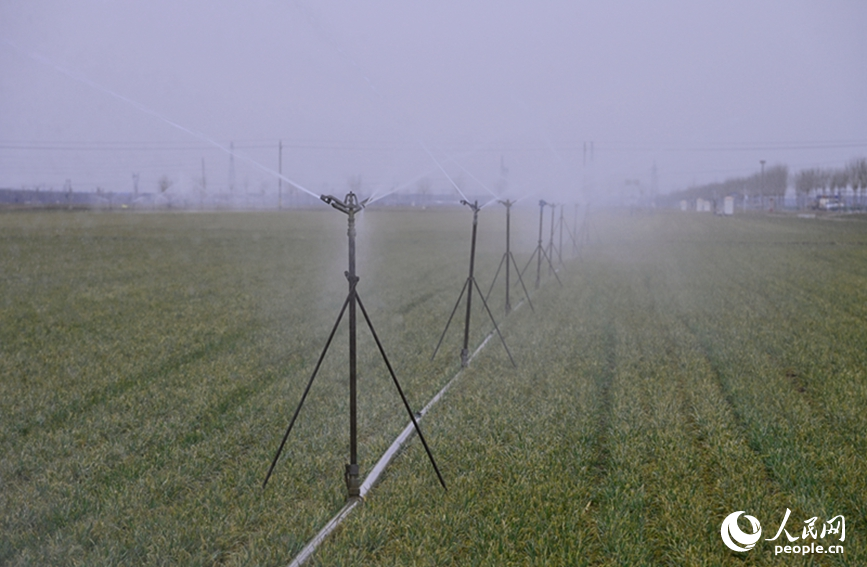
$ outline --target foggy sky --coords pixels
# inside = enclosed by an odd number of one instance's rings
[[[283,140],[283,174],[313,192],[345,192],[349,176],[361,176],[363,192],[390,191],[426,173],[436,192],[452,190],[425,147],[467,192],[483,193],[476,179],[490,188],[506,187],[510,195],[552,194],[565,199],[584,191],[615,191],[631,178],[649,186],[654,164],[661,192],[758,172],[760,159],[796,170],[814,166],[839,167],[852,157],[867,155],[867,3],[859,0],[810,2],[796,0],[701,2],[683,0],[590,2],[439,1],[194,1],[2,0],[0,10],[0,187],[35,185],[58,189],[70,178],[75,190],[132,191],[132,173],[140,174],[140,191],[155,191],[158,177],[169,175],[177,192],[191,191],[205,170],[209,191],[226,191],[230,177],[230,156],[205,139],[225,147],[235,143],[235,186],[238,191],[275,192],[278,162],[277,143]],[[593,161],[583,148],[593,141]],[[500,161],[509,169],[502,184]]]

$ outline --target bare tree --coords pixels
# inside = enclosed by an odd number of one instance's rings
[[[766,169],[764,174],[765,178],[763,184],[766,195],[775,196],[781,196],[785,194],[788,181],[788,167],[784,165],[776,165]]]
[[[159,178],[158,183],[158,187],[161,194],[163,194],[167,192],[169,188],[173,185],[173,181],[166,175],[164,175]]]
[[[820,181],[818,178],[818,169],[806,169],[798,172],[795,176],[795,188],[798,195],[808,195],[813,190],[818,188]]]
[[[832,170],[830,174],[830,188],[833,194],[838,194],[848,186],[848,172],[844,169],[838,169]]]
[[[418,192],[422,195],[426,195],[430,193],[431,183],[430,179],[426,177],[423,177],[417,181],[417,188]]]
[[[862,204],[864,191],[867,189],[867,158],[856,158],[850,161],[846,168],[848,181],[857,197],[859,205]]]

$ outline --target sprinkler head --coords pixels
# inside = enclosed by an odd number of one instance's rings
[[[351,192],[347,194],[344,202],[335,197],[330,195],[320,195],[320,199],[334,208],[346,214],[352,214],[363,209],[369,198],[359,203],[355,194]]]
[[[475,212],[477,212],[481,209],[478,205],[478,201],[471,203],[469,201],[465,200],[461,200],[460,203],[467,206],[473,210]]]

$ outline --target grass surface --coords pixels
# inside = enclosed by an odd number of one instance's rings
[[[444,494],[417,439],[395,460],[367,501],[319,548],[313,565],[699,565],[867,565],[867,369],[867,222],[749,216],[729,218],[685,214],[599,215],[591,223],[592,242],[561,271],[562,288],[545,273],[531,312],[525,305],[505,319],[500,284],[490,302],[519,368],[514,369],[495,338],[421,424],[450,489]],[[345,322],[320,372],[267,490],[260,489],[265,472],[346,295],[346,217],[326,212],[190,214],[17,213],[0,215],[0,564],[19,565],[285,565],[342,505],[348,445]],[[460,308],[435,361],[428,360],[466,277],[471,216],[466,212],[366,212],[359,221],[359,291],[413,408],[421,408],[458,370],[464,309]],[[740,509],[761,520],[764,538],[774,537],[787,507],[793,511],[786,529],[796,536],[810,517],[846,516],[845,555],[774,556],[772,541],[744,554],[725,549],[718,533],[723,517]],[[368,333],[360,332],[359,460],[364,475],[408,420]],[[502,211],[482,211],[476,276],[485,291],[502,255]],[[537,216],[530,210],[513,218],[513,249],[522,268],[535,246]],[[491,329],[476,299],[471,348]],[[534,265],[524,275],[532,293]],[[513,282],[513,306],[522,293]]]

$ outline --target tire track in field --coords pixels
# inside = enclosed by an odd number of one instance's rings
[[[167,376],[183,366],[203,359],[210,354],[235,345],[249,334],[250,328],[240,328],[207,342],[197,348],[183,352],[131,375],[120,378],[91,391],[86,395],[52,411],[43,419],[34,416],[16,429],[16,440],[25,441],[31,432],[48,433],[56,431],[72,418],[79,418],[96,407],[104,405],[133,388],[150,380]],[[0,443],[6,443],[8,439],[1,439]]]
[[[671,292],[679,293],[679,286],[667,284],[668,267],[659,272],[634,271],[618,278],[633,284],[617,290],[620,304],[608,309],[617,316],[622,337],[617,357],[618,407],[616,442],[621,444],[617,458],[618,475],[609,480],[609,502],[602,508],[608,510],[609,532],[605,532],[606,556],[618,561],[649,564],[696,564],[703,563],[726,564],[727,551],[719,540],[719,523],[726,514],[746,506],[754,513],[753,502],[773,499],[774,491],[760,488],[759,495],[733,491],[735,504],[725,498],[727,489],[747,480],[750,490],[768,485],[764,464],[744,442],[739,443],[736,428],[733,437],[725,421],[716,419],[719,409],[712,404],[713,383],[709,374],[701,380],[693,373],[707,367],[704,357],[689,356],[689,340],[681,339],[676,316],[679,310],[671,308]],[[625,533],[630,534],[631,544],[619,545],[609,540]],[[612,507],[623,509],[622,513],[611,512]],[[758,514],[769,519],[772,514]]]
[[[613,390],[616,373],[616,357],[617,335],[614,318],[606,315],[598,335],[602,362],[588,378],[593,385],[595,400],[593,404],[592,416],[587,422],[593,425],[589,447],[589,459],[584,466],[589,483],[587,503],[576,502],[576,513],[582,516],[580,523],[586,526],[588,553],[598,557],[606,554],[606,540],[602,532],[608,527],[600,524],[599,514],[608,497],[606,493],[607,480],[611,473],[612,465],[611,447],[614,412]]]
[[[832,444],[841,451],[848,453],[845,458],[856,463],[867,444],[863,427],[858,421],[862,414],[857,409],[849,410],[845,419],[834,413],[835,405],[823,390],[837,385],[826,380],[816,383],[816,377],[811,381],[806,380],[801,365],[796,363],[803,351],[814,346],[815,340],[799,348],[796,342],[806,340],[797,335],[789,335],[785,341],[778,340],[778,336],[764,337],[770,330],[769,317],[775,317],[784,322],[776,328],[806,329],[809,336],[816,335],[815,324],[825,321],[812,315],[815,304],[813,297],[834,313],[827,316],[832,320],[844,319],[857,324],[861,318],[818,297],[816,291],[806,290],[786,280],[768,277],[766,285],[748,286],[744,277],[736,279],[729,277],[729,281],[739,290],[738,298],[746,297],[752,307],[745,311],[767,314],[756,318],[761,324],[749,326],[749,331],[760,340],[748,341],[747,345],[755,345],[766,361],[765,367],[770,369],[769,379],[779,384],[778,397],[784,397],[790,401],[786,408],[801,408],[810,415],[804,419],[805,423],[820,422],[827,427],[829,435],[840,438],[840,442]],[[740,306],[728,296],[725,300],[724,311],[737,312]],[[782,302],[781,298],[786,296],[786,292],[804,299],[796,299],[795,304]],[[735,407],[734,395],[730,388],[726,387],[726,398],[731,406]],[[853,362],[856,367],[863,358],[863,352],[849,352],[857,358]],[[705,340],[704,349],[710,361],[712,343]],[[818,333],[817,341],[831,342],[825,334]],[[845,392],[844,401],[850,402],[854,392]],[[739,418],[746,427],[746,418],[739,412]],[[798,308],[798,303],[808,305],[810,309]],[[813,324],[805,324],[803,319],[808,319]],[[753,279],[759,277],[753,270]],[[829,348],[842,349],[829,344]],[[861,406],[856,402],[852,402],[852,406]],[[719,378],[721,386],[723,380],[720,374]],[[762,452],[757,445],[756,452]],[[858,448],[854,453],[850,448]],[[864,399],[863,393],[859,398]]]
[[[591,467],[597,480],[597,484],[601,484],[603,478],[607,475],[610,462],[610,452],[609,447],[613,413],[613,399],[612,388],[616,370],[616,348],[617,338],[613,319],[609,319],[605,331],[604,351],[605,357],[605,363],[601,370],[594,375],[593,379],[599,394],[600,401],[596,422],[595,441],[593,449],[594,456]]]
[[[736,407],[721,386],[721,376],[710,367],[708,356],[670,292],[679,286],[667,285],[651,291],[657,297],[639,311],[648,314],[643,325],[637,325],[638,352],[651,363],[640,362],[640,367],[651,370],[655,364],[665,379],[661,382],[636,377],[644,384],[640,397],[656,401],[646,411],[650,417],[649,426],[639,434],[647,435],[649,452],[643,465],[648,485],[646,507],[646,543],[654,563],[697,564],[709,561],[714,564],[727,564],[726,559],[735,558],[719,542],[719,522],[732,511],[746,509],[768,523],[789,506],[800,512],[762,457],[748,442],[745,424],[736,417]],[[758,564],[773,563],[773,555],[764,553],[751,558]],[[686,521],[690,529],[685,530],[671,527]]]
[[[778,296],[748,285],[750,276],[734,278],[719,265],[715,265],[717,272],[712,279],[734,288],[738,293],[727,293],[718,299],[721,304],[709,310],[703,304],[692,318],[683,307],[677,310],[682,325],[691,333],[727,409],[735,421],[738,436],[753,455],[750,460],[760,463],[765,472],[756,493],[765,495],[767,503],[755,502],[756,509],[766,508],[769,517],[778,519],[786,508],[792,509],[793,517],[807,518],[825,513],[828,517],[840,513],[866,517],[863,494],[852,474],[851,470],[863,470],[863,464],[847,443],[833,443],[829,437],[820,432],[828,422],[815,408],[807,393],[797,391],[797,380],[785,375],[788,365],[779,358],[795,347],[784,343],[769,331],[781,327],[775,319],[791,320],[790,314],[777,303]],[[826,439],[833,447],[826,458],[816,458],[822,446],[816,443],[817,437]],[[739,503],[730,498],[730,510],[743,509],[753,495],[743,492]],[[831,561],[830,556],[814,556],[820,565]],[[835,502],[847,503],[848,509],[842,510]],[[729,486],[731,495],[738,492],[738,486]],[[825,430],[832,436],[836,434],[832,426]],[[700,326],[699,321],[707,321],[709,325]],[[721,315],[711,316],[712,311]]]
[[[812,298],[826,274],[814,271],[806,276],[807,289],[797,286],[800,280],[774,277],[798,259],[783,258],[772,266],[763,268],[751,262],[735,270],[726,262],[713,262],[711,274],[703,274],[719,292],[713,308],[700,303],[695,317],[680,317],[695,336],[727,404],[750,448],[766,469],[766,475],[778,493],[787,496],[779,505],[803,512],[805,518],[824,513],[831,515],[843,513],[867,519],[863,480],[867,474],[863,460],[864,420],[855,403],[835,412],[833,401],[852,404],[850,390],[833,375],[825,375],[835,368],[858,367],[863,354],[821,332],[827,324]],[[815,368],[807,357],[816,343],[813,337],[836,352],[836,361],[829,360]],[[858,320],[840,306],[828,309],[827,321],[844,320],[854,325]],[[861,375],[849,373],[839,376],[840,380],[857,380]],[[814,352],[820,360],[827,353],[820,348]],[[813,376],[802,371],[806,368],[814,368]]]
[[[195,445],[203,442],[220,443],[218,432],[231,429],[243,416],[234,411],[286,374],[285,363],[280,370],[261,372],[254,378],[224,392],[194,416],[190,416],[185,425],[171,432],[171,437],[152,436],[137,444],[130,454],[141,455],[155,455],[153,449],[158,446],[170,447],[169,456],[157,455],[147,463],[135,458],[129,462],[125,460],[115,463],[89,480],[88,485],[96,487],[121,501],[121,511],[136,508],[127,501],[122,486],[132,486],[145,477],[184,459],[172,455],[187,453]],[[63,499],[64,515],[51,508],[32,512],[28,524],[29,535],[25,534],[24,541],[13,545],[8,535],[2,536],[4,549],[23,551],[35,544],[34,535],[50,539],[57,537],[63,531],[73,530],[76,523],[94,521],[92,514],[98,508],[112,508],[103,501],[104,496],[74,490]],[[237,344],[240,338],[249,336],[248,329],[240,327],[237,331],[158,366],[162,374],[166,375],[184,365],[205,359],[208,353]],[[196,465],[197,470],[207,469],[210,477],[218,475],[227,462],[210,460]],[[302,365],[299,351],[280,358],[296,360],[292,365]],[[139,382],[131,378],[125,390],[114,392],[118,396]],[[125,519],[124,515],[107,518],[121,525]],[[65,470],[78,467],[64,463],[60,467]],[[94,462],[94,458],[85,458],[84,463]],[[29,475],[20,481],[31,483]],[[95,452],[102,448],[97,446],[89,448]],[[192,474],[194,478],[205,478],[200,474]],[[234,452],[233,461],[240,455]],[[146,371],[139,375],[148,375]]]
[[[130,521],[125,510],[144,509],[141,505],[129,501],[126,493],[121,489],[125,486],[134,486],[146,477],[154,475],[155,471],[165,470],[184,459],[175,455],[189,452],[193,446],[204,442],[213,444],[221,441],[218,431],[230,430],[243,416],[233,411],[269,385],[283,376],[283,372],[264,373],[257,378],[225,393],[189,421],[189,428],[177,429],[177,435],[170,439],[153,437],[135,448],[137,454],[151,455],[156,445],[171,447],[170,455],[164,458],[156,457],[154,462],[143,463],[137,460],[129,464],[121,462],[111,467],[102,474],[90,480],[89,485],[99,487],[103,496],[75,491],[64,500],[63,507],[67,512],[62,515],[52,508],[33,515],[28,523],[28,531],[33,535],[25,535],[23,543],[19,540],[15,546],[8,542],[1,546],[13,552],[17,548],[19,553],[37,544],[35,538],[38,533],[40,540],[59,539],[61,532],[75,531],[77,523],[110,522],[123,527]],[[209,460],[196,463],[193,472],[186,473],[188,477],[199,479],[217,477],[230,462],[226,460]],[[171,501],[160,501],[156,509],[173,504],[180,498],[195,498],[196,494],[183,487]],[[98,518],[92,515],[98,508],[109,509],[121,514],[101,513]],[[121,502],[119,510],[107,501],[113,499]],[[234,452],[232,462],[240,457],[242,453]]]
[[[650,551],[646,544],[644,509],[646,505],[647,493],[640,471],[634,464],[645,459],[645,441],[637,437],[643,430],[634,428],[645,413],[646,400],[634,395],[636,385],[630,364],[632,353],[630,307],[634,299],[629,280],[621,271],[602,267],[605,273],[590,293],[596,298],[596,313],[588,314],[588,318],[597,320],[601,331],[600,349],[594,354],[602,363],[594,374],[588,377],[595,385],[598,397],[594,411],[596,424],[593,446],[593,459],[589,468],[592,481],[591,502],[583,511],[591,513],[590,525],[595,536],[587,550],[597,563],[601,558],[624,564],[646,564],[650,559]]]
[[[680,326],[691,337],[687,341],[693,348],[686,347],[669,336],[679,350],[695,352],[695,374],[678,373],[676,377],[680,410],[685,419],[685,430],[689,436],[691,449],[696,456],[697,475],[707,500],[707,508],[713,513],[707,519],[710,524],[709,535],[712,541],[718,541],[719,522],[726,516],[736,510],[745,510],[767,522],[787,507],[792,507],[793,499],[767,462],[760,448],[751,442],[748,426],[704,347],[693,330],[687,327],[681,315],[672,324]],[[757,564],[775,564],[767,548],[755,559]],[[717,550],[720,556],[730,555],[720,543]],[[681,352],[680,356],[689,356],[688,352]],[[817,565],[827,564],[819,559]],[[769,545],[760,543],[759,548]]]
[[[670,310],[676,314],[676,319],[684,329],[688,331],[698,351],[711,375],[715,388],[732,418],[740,438],[758,459],[764,464],[766,480],[782,488],[772,469],[767,464],[760,449],[749,434],[750,428],[748,421],[737,404],[732,390],[722,376],[718,363],[714,355],[713,342],[690,318],[683,306],[676,305]],[[753,298],[756,291],[749,286],[742,279],[734,278],[720,264],[712,264],[713,275],[704,274],[712,281],[729,283],[741,291],[738,297]],[[723,305],[719,309],[723,312],[736,312],[740,306],[728,296],[721,298]],[[700,314],[706,317],[707,313]]]
[[[711,489],[718,521],[735,510],[743,510],[762,519],[763,525],[775,526],[787,508],[792,510],[792,518],[808,518],[821,512],[804,500],[795,488],[778,474],[773,462],[769,461],[768,448],[761,445],[751,433],[753,429],[747,417],[742,413],[729,384],[723,377],[710,347],[694,328],[688,327],[699,346],[699,352],[709,373],[717,397],[712,390],[705,399],[686,395],[684,402],[691,410],[690,425],[694,430],[694,446],[699,455],[705,486]],[[703,406],[706,413],[716,412],[724,421],[726,416],[731,416],[732,428],[713,428],[711,423],[700,423],[698,410]],[[756,558],[758,564],[776,564],[770,550],[772,544],[761,541],[756,551],[761,550],[762,555]],[[832,555],[811,555],[808,560],[810,565],[834,565]],[[715,397],[725,403],[715,408],[709,403]],[[799,526],[789,521],[796,534]]]

